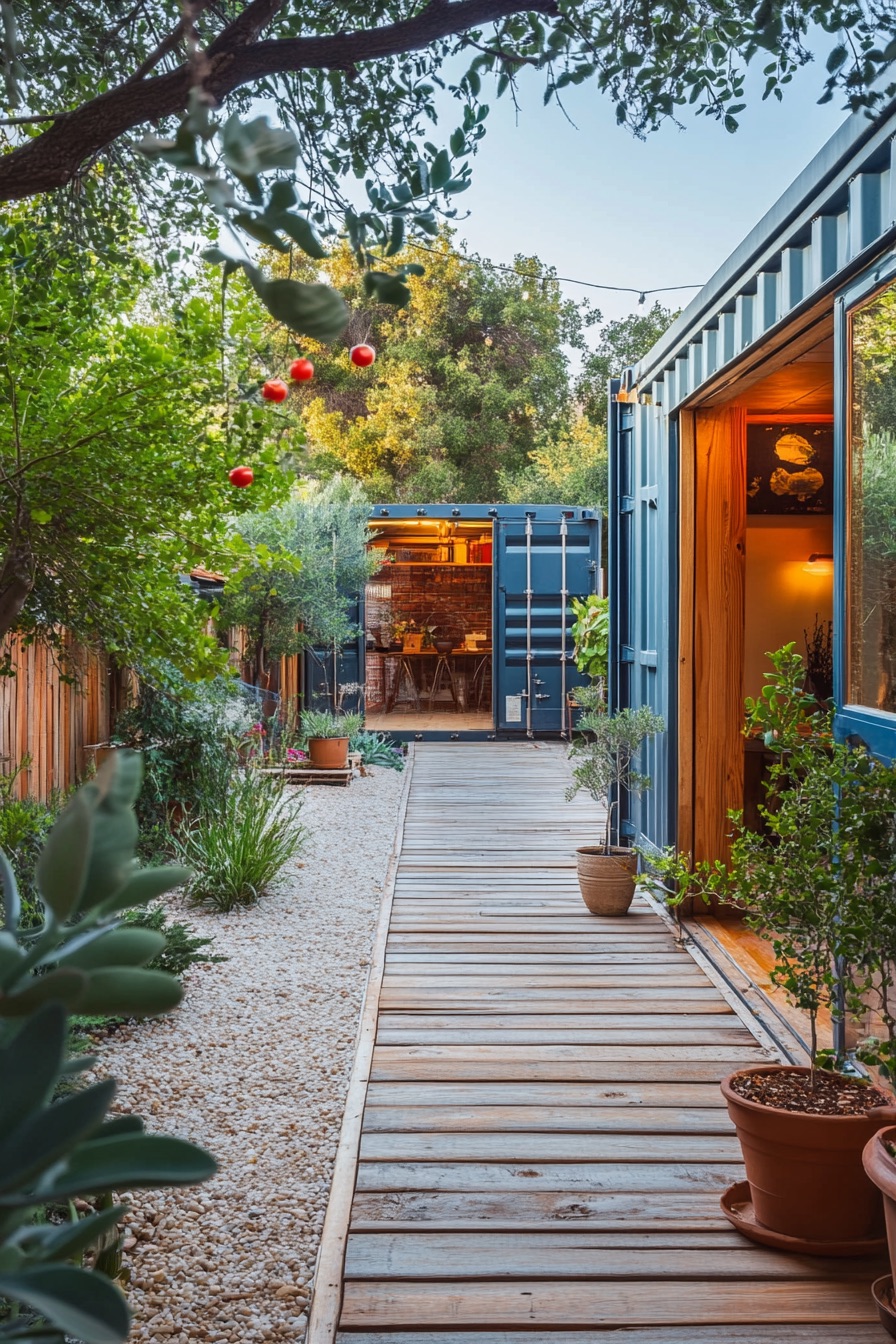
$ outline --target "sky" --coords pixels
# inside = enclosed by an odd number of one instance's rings
[[[848,115],[836,103],[817,106],[825,74],[822,62],[804,68],[785,92],[784,102],[751,100],[735,135],[711,119],[690,117],[683,132],[670,124],[641,142],[616,124],[610,101],[588,86],[565,90],[565,106],[576,126],[570,124],[556,106],[542,107],[542,88],[532,76],[524,88],[518,120],[510,98],[492,101],[487,134],[473,163],[473,186],[456,201],[470,217],[458,222],[458,233],[473,250],[496,262],[511,262],[515,253],[536,254],[562,276],[641,289],[705,282]],[[572,299],[588,295],[609,320],[637,309],[638,294],[610,294],[570,285],[564,288]],[[652,295],[669,307],[683,307],[697,290]]]

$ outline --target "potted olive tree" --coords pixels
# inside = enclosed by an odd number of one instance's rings
[[[616,916],[626,913],[633,899],[638,854],[632,849],[621,845],[619,831],[620,807],[623,794],[637,794],[650,787],[651,779],[636,768],[637,757],[647,738],[664,730],[663,719],[644,706],[611,714],[604,711],[600,687],[593,685],[577,692],[584,711],[579,723],[580,734],[570,751],[575,763],[573,770],[574,783],[567,792],[568,800],[584,788],[599,806],[607,806],[603,840],[600,845],[583,846],[576,850],[578,880],[584,901],[590,912],[597,915]]]
[[[760,1065],[738,1071],[720,1084],[743,1150],[750,1195],[733,1187],[721,1201],[730,1221],[755,1239],[805,1252],[856,1255],[882,1235],[881,1200],[862,1170],[862,1150],[877,1130],[896,1120],[896,1098],[866,1079],[838,1072],[847,1062],[819,1045],[818,1022],[823,1016],[837,1022],[864,1010],[866,994],[880,979],[887,940],[873,927],[883,904],[891,905],[896,874],[896,770],[873,759],[862,747],[833,740],[830,712],[802,710],[804,667],[792,648],[777,651],[760,700],[749,702],[749,722],[778,753],[766,778],[761,832],[746,829],[741,813],[731,813],[733,835],[730,861],[693,864],[689,857],[670,853],[648,861],[667,885],[678,888],[668,900],[715,896],[744,910],[747,926],[771,940],[776,960],[770,977],[809,1018],[810,1066]]]

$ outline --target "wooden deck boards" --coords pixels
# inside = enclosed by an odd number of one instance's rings
[[[607,1337],[626,1344],[865,1344],[883,1338],[868,1288],[881,1264],[788,1256],[752,1245],[733,1232],[718,1210],[719,1194],[743,1172],[717,1082],[729,1069],[770,1055],[661,920],[641,901],[625,919],[600,920],[587,914],[578,895],[572,851],[593,838],[598,821],[588,800],[564,801],[568,770],[562,749],[541,744],[427,744],[416,749],[378,999],[377,1033],[367,1078],[339,1311],[313,1310],[308,1344],[336,1339],[345,1344],[582,1344]]]

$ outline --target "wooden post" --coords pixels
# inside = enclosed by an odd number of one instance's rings
[[[728,406],[696,413],[695,494],[694,653],[694,778],[693,851],[696,859],[729,857],[729,810],[743,805],[743,685],[746,511],[745,506],[746,456],[746,410],[740,406]]]

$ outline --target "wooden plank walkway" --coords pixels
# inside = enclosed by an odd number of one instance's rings
[[[868,1291],[877,1263],[788,1256],[751,1245],[729,1227],[718,1209],[719,1194],[743,1172],[717,1082],[732,1067],[770,1057],[716,986],[642,899],[624,919],[596,919],[581,904],[574,873],[574,848],[594,837],[597,819],[590,800],[564,801],[569,766],[559,745],[515,744],[426,744],[416,749],[398,862],[377,1004],[376,1037],[355,1108],[360,1134],[344,1136],[331,1205],[351,1212],[346,1244],[336,1211],[325,1229],[321,1269],[308,1341],[348,1344],[581,1344],[607,1336],[631,1344],[809,1344],[870,1344],[883,1338]]]

